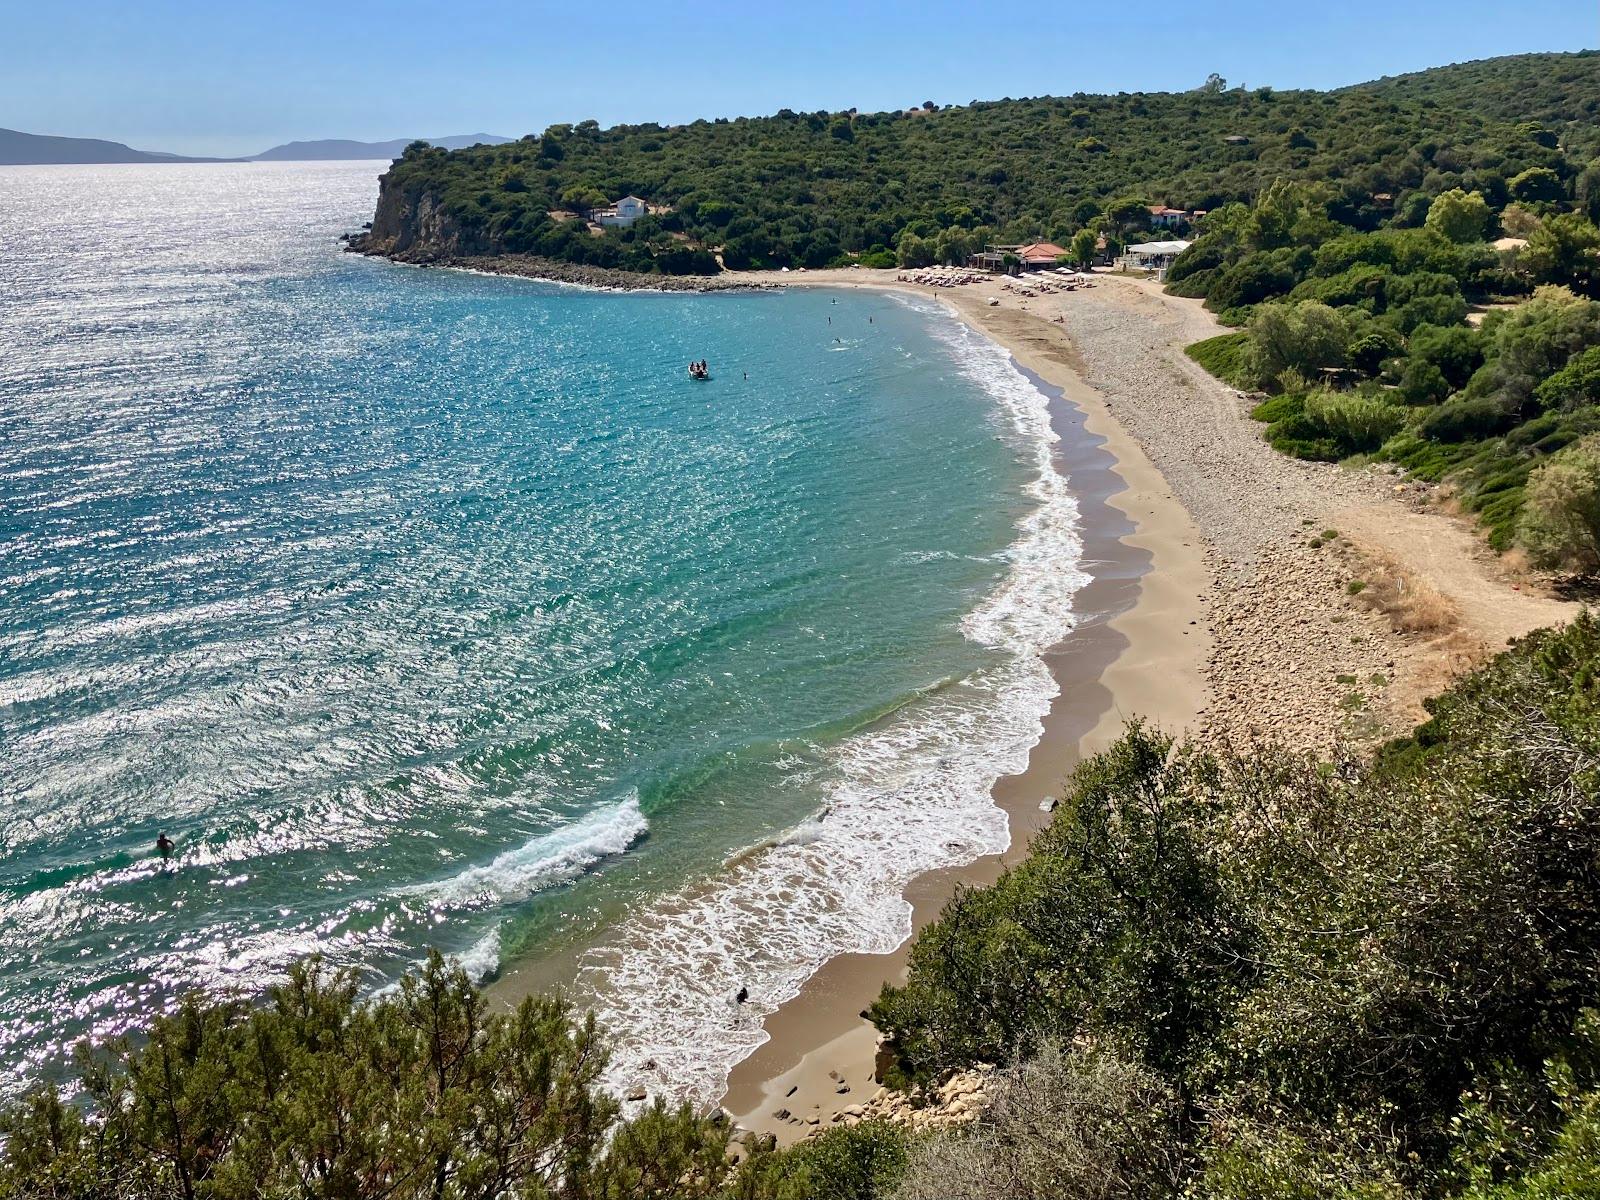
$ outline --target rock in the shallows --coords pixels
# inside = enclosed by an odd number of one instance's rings
[[[647,1099],[647,1090],[642,1086],[635,1086],[626,1092],[625,1099],[630,1102],[641,1101]]]

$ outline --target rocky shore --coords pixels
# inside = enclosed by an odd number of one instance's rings
[[[971,1122],[983,1112],[987,1083],[995,1068],[985,1063],[972,1069],[953,1073],[937,1084],[903,1091],[880,1084],[862,1100],[846,1100],[852,1089],[844,1076],[833,1070],[829,1077],[839,1098],[833,1105],[813,1104],[807,1109],[780,1106],[773,1111],[772,1120],[795,1127],[801,1138],[815,1137],[831,1128],[878,1121],[899,1125],[914,1133],[955,1127]]]
[[[778,285],[746,280],[736,275],[706,276],[679,276],[639,273],[518,255],[457,255],[416,248],[393,252],[374,247],[363,237],[357,236],[345,243],[349,252],[382,258],[412,266],[452,269],[570,284],[605,290],[621,291],[714,292],[771,290]]]

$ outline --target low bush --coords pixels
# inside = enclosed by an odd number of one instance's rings
[[[1091,1196],[1106,1200],[1155,1200],[1176,1195],[1183,1176],[1184,1157],[1179,1130],[1181,1105],[1170,1087],[1156,1073],[1101,1049],[1064,1050],[1058,1043],[1047,1043],[1033,1056],[991,1076],[981,1117],[965,1129],[924,1140],[911,1148],[904,1179],[891,1195],[897,1200],[1053,1200],[1065,1196]]]
[[[910,1143],[904,1127],[883,1121],[871,1121],[852,1126],[836,1126],[783,1152],[758,1149],[741,1168],[724,1194],[726,1200],[875,1200],[897,1194],[894,1190],[905,1174]]]
[[[1405,411],[1380,399],[1356,393],[1319,391],[1305,397],[1305,416],[1312,426],[1338,445],[1342,452],[1340,457],[1377,450],[1405,424]]]
[[[1517,424],[1516,413],[1495,397],[1456,398],[1441,405],[1425,416],[1417,428],[1422,437],[1436,442],[1457,442],[1480,441],[1508,431]]]
[[[1557,453],[1529,476],[1516,540],[1538,564],[1589,573],[1600,570],[1600,435],[1590,434]]]
[[[1243,362],[1248,334],[1236,332],[1216,336],[1190,345],[1185,348],[1185,353],[1213,376],[1235,387],[1246,388],[1252,385]]]

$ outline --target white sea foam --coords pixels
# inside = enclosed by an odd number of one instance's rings
[[[411,893],[425,895],[438,907],[458,907],[515,902],[549,887],[573,879],[604,858],[623,853],[646,832],[648,825],[635,794],[618,803],[597,809],[573,823],[532,839],[483,865],[470,867],[444,880],[408,889]]]
[[[497,925],[456,958],[457,963],[473,981],[481,981],[498,969],[501,949],[499,929]]]
[[[921,698],[883,723],[834,747],[836,770],[824,811],[756,853],[740,856],[720,875],[629,917],[606,944],[585,954],[579,981],[615,1040],[608,1084],[617,1090],[643,1083],[651,1092],[710,1104],[723,1092],[728,1071],[767,1039],[761,1023],[831,957],[851,952],[888,953],[909,937],[912,913],[902,891],[919,874],[1001,852],[1009,843],[1008,820],[990,796],[997,778],[1024,770],[1058,688],[1041,655],[1073,629],[1072,597],[1084,583],[1076,503],[1054,461],[1047,398],[1019,371],[1004,350],[936,309],[919,304],[957,369],[993,397],[1002,432],[1036,470],[1027,490],[1035,504],[1019,523],[1005,579],[962,623],[966,637],[1003,653],[999,664]],[[738,989],[749,988],[749,1003],[734,1002]]]

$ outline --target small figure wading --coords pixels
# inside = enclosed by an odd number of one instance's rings
[[[156,848],[163,862],[166,863],[170,861],[175,845],[165,832],[161,832],[158,837],[156,844]]]

